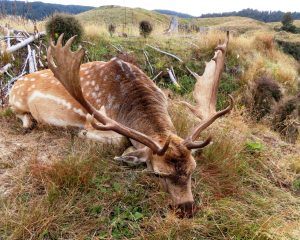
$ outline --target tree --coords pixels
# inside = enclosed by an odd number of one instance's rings
[[[282,30],[293,33],[298,33],[300,30],[300,29],[296,27],[293,23],[293,18],[291,13],[290,12],[286,12],[288,13],[285,13],[283,17],[281,23],[282,21],[282,25],[281,30]]]
[[[281,22],[283,26],[283,27],[293,25],[293,18],[291,12],[288,12],[284,14],[282,19]]]
[[[147,38],[151,33],[153,29],[153,28],[150,22],[143,20],[145,21],[141,21],[139,25],[140,34],[145,38]]]

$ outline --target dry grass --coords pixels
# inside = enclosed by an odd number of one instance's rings
[[[111,158],[121,153],[123,149],[115,149],[110,146],[102,147],[96,144],[85,143],[74,137],[65,136],[64,156],[44,162],[34,156],[13,175],[16,186],[11,193],[0,198],[0,232],[3,237],[9,239],[215,239],[285,239],[290,235],[296,239],[299,233],[290,231],[288,225],[299,226],[300,213],[299,204],[296,193],[298,189],[293,187],[297,177],[295,164],[291,166],[291,160],[300,153],[299,146],[284,144],[276,135],[260,125],[247,126],[240,112],[234,112],[228,117],[221,120],[208,130],[203,137],[209,133],[214,136],[214,142],[202,153],[197,153],[197,169],[193,176],[193,190],[197,203],[202,206],[201,211],[192,219],[178,219],[168,208],[168,196],[159,190],[157,179],[143,172],[143,168],[132,169],[118,165]],[[194,122],[179,105],[175,104],[169,108],[179,133],[185,135],[188,130],[183,126],[192,126]],[[45,128],[34,132],[42,138],[50,129]]]

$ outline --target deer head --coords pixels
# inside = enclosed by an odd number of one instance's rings
[[[155,175],[159,177],[164,187],[170,194],[175,205],[182,210],[182,215],[190,217],[195,211],[194,201],[191,188],[191,176],[196,167],[196,162],[192,155],[191,150],[205,147],[211,142],[211,136],[205,142],[197,141],[202,132],[217,119],[231,110],[234,102],[231,100],[230,106],[221,111],[217,112],[215,108],[216,102],[216,96],[219,82],[224,63],[226,48],[227,50],[228,37],[224,44],[218,46],[214,58],[207,65],[204,74],[200,77],[195,72],[190,71],[197,79],[197,83],[194,92],[197,104],[195,107],[187,103],[184,103],[201,119],[200,123],[185,140],[176,135],[174,132],[166,130],[165,132],[151,137],[124,125],[98,111],[84,98],[80,84],[79,73],[81,62],[86,52],[81,48],[74,53],[69,49],[75,37],[68,40],[64,47],[62,44],[62,35],[55,46],[52,41],[48,50],[48,64],[54,75],[62,84],[72,97],[78,101],[89,114],[88,120],[93,127],[98,130],[105,131],[112,130],[135,141],[145,147],[139,149],[133,153],[129,153],[126,157],[143,160]],[[161,121],[169,121],[166,119],[161,119]]]

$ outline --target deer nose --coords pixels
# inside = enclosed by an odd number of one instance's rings
[[[183,217],[190,218],[194,216],[194,215],[198,210],[194,202],[190,201],[191,202],[186,202],[179,204],[176,206],[177,210],[177,216],[181,218],[185,218]]]

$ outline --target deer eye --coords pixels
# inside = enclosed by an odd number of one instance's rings
[[[178,159],[172,158],[174,159],[170,159],[170,163],[172,164],[176,164],[178,161]]]

